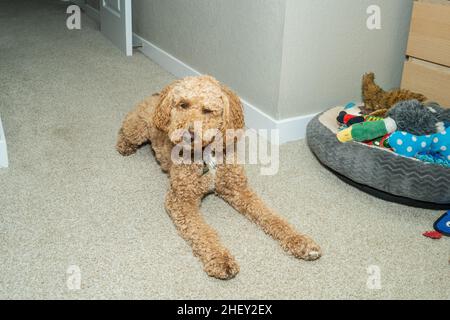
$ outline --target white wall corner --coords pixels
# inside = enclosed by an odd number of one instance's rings
[[[305,138],[306,134],[306,127],[309,122],[316,114],[278,120],[275,119],[247,101],[241,98],[244,107],[244,111],[246,126],[253,129],[266,129],[264,130],[279,129],[280,144]],[[140,51],[163,68],[177,77],[181,78],[189,76],[196,76],[201,74],[201,73],[182,61],[163,50],[147,40],[138,35],[133,32],[133,44],[141,46]]]
[[[1,118],[0,119],[0,168],[7,168],[9,164],[8,161],[7,147],[6,143],[6,139],[3,128]]]

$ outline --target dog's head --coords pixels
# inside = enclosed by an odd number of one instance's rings
[[[243,129],[244,125],[242,106],[239,97],[228,88],[221,84],[215,79],[209,76],[201,76],[197,77],[188,77],[174,82],[162,90],[160,96],[160,100],[156,108],[153,121],[157,128],[167,133],[171,141],[176,144],[182,141],[183,137],[183,132],[188,133],[193,136],[194,134],[202,137],[202,142],[204,146],[209,144],[213,141],[215,136],[214,132],[219,131],[225,138],[226,130],[232,129],[236,130]],[[203,132],[196,132],[199,130]]]

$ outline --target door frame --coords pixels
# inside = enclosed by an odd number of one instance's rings
[[[77,5],[84,11],[86,15],[92,19],[97,23],[101,31],[101,17],[100,10],[93,7],[86,1],[88,0],[71,0],[71,2]],[[131,49],[125,54],[128,56],[132,56],[133,52],[134,42],[134,38],[132,28],[133,23],[132,20],[133,16],[132,15],[132,8],[129,8],[129,13],[130,15],[128,20],[128,26],[127,31],[128,29],[129,34],[126,35],[131,39]],[[102,0],[98,0],[99,6],[103,5],[101,4]],[[130,4],[132,4],[132,1],[130,1]]]
[[[106,6],[106,0],[100,0],[100,29],[103,35],[108,38],[127,56],[132,56],[133,54],[132,10],[132,0],[117,0],[119,8],[117,13],[113,8]],[[125,34],[123,39],[120,34],[124,31],[121,27],[125,27]],[[119,29],[117,29],[117,23],[120,22]],[[123,40],[125,40],[125,46],[123,46]],[[120,30],[120,32],[116,31]]]

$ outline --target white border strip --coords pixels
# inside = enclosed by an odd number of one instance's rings
[[[244,107],[245,120],[247,127],[254,129],[278,129],[280,134],[280,143],[284,143],[305,138],[306,134],[306,127],[309,122],[316,114],[302,116],[280,120],[276,120],[245,100],[241,99]],[[180,78],[200,75],[201,73],[185,63],[133,32],[133,44],[136,46],[142,46],[139,50],[145,55],[169,72]]]
[[[7,147],[6,143],[6,139],[3,128],[1,118],[0,119],[0,168],[7,168],[9,164],[8,160]]]

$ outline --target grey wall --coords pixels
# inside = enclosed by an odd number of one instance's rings
[[[280,93],[278,109],[280,119],[319,112],[327,107],[351,101],[361,101],[360,85],[362,74],[371,70],[375,71],[381,85],[387,88],[400,86],[402,70],[404,61],[413,0],[300,0],[288,0],[287,5],[283,49],[283,62],[280,85]],[[366,12],[368,6],[373,4],[381,6],[382,29],[371,31],[365,26],[369,16]]]
[[[267,113],[273,115],[277,112],[278,95],[282,56],[282,41],[285,13],[285,0],[139,0],[133,0],[133,8],[134,32],[158,46],[199,71],[213,75],[239,92],[241,96]]]
[[[266,113],[278,119],[282,119],[319,112],[330,106],[354,100],[360,101],[360,81],[363,73],[370,70],[376,71],[379,82],[388,88],[400,86],[400,82],[413,0],[203,0],[133,0],[134,32],[201,72],[211,74],[232,87],[244,98]],[[373,3],[382,7],[382,30],[369,31],[366,26],[367,7]]]

